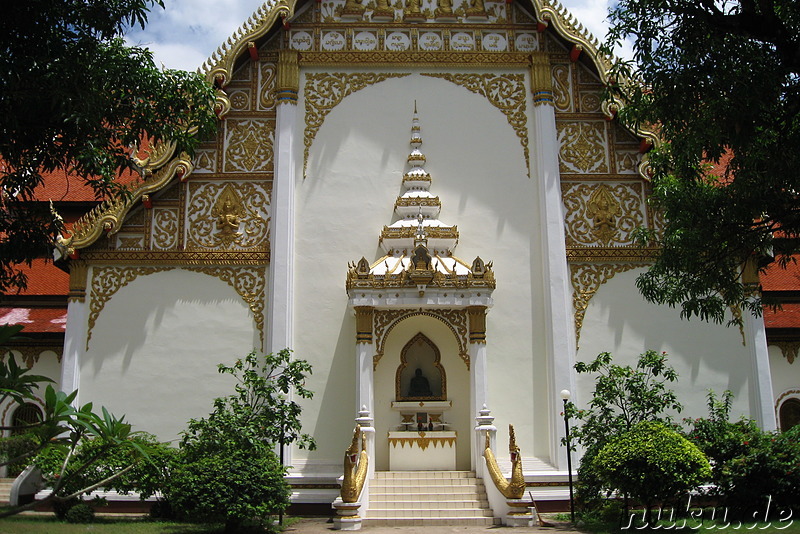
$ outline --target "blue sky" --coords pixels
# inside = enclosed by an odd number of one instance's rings
[[[262,4],[264,0],[165,0],[166,9],[155,8],[149,16],[149,22],[145,30],[137,29],[129,31],[126,37],[130,43],[148,47],[153,51],[157,64],[176,69],[195,70]],[[560,0],[592,33],[602,40],[606,30],[605,19],[610,1],[604,0]]]

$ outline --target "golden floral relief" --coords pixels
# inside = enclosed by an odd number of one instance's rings
[[[144,236],[140,234],[141,235],[133,235],[121,233],[117,235],[117,249],[123,250],[128,249],[142,249],[144,241]]]
[[[277,68],[274,63],[262,62],[259,68],[259,94],[258,109],[264,111],[270,111],[275,109],[276,103],[276,86]]]
[[[275,126],[274,120],[236,119],[227,119],[225,123],[225,147],[224,172],[271,172],[273,168],[273,148],[275,136],[274,130]]]
[[[178,210],[175,208],[168,208],[164,209],[158,208],[153,208],[152,241],[152,248],[156,250],[169,250],[176,249],[179,241],[179,229]]]
[[[195,167],[192,173],[212,173],[216,172],[216,160],[217,154],[216,150],[208,149],[197,149],[193,163]]]
[[[188,237],[187,250],[212,249],[238,250],[247,249],[268,250],[269,246],[268,237],[270,216],[269,211],[269,195],[268,185],[261,182],[190,182],[189,187],[188,212]]]
[[[229,99],[231,103],[231,109],[234,111],[246,111],[250,109],[250,100],[249,91],[245,89],[238,89],[230,92],[229,95]]]
[[[562,112],[569,112],[572,108],[572,87],[570,75],[570,64],[557,64],[552,66],[552,81],[554,100],[554,105],[556,110]]]
[[[557,121],[558,139],[560,147],[560,169],[562,173],[609,173],[607,158],[608,149],[605,122],[597,121],[578,122],[564,121]]]
[[[581,92],[580,97],[580,111],[583,113],[597,113],[601,112],[601,94],[599,90],[597,91]]]
[[[565,218],[567,246],[630,246],[634,244],[633,234],[636,228],[645,225],[645,218],[641,183],[602,183],[598,185],[587,183],[563,182],[562,187],[562,196],[566,211]]]

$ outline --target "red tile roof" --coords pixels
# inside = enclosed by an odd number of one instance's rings
[[[25,295],[66,295],[69,290],[69,274],[55,266],[51,261],[47,261],[43,259],[35,259],[30,267],[24,264],[19,267],[28,277],[27,288],[22,294]]]
[[[35,195],[37,199],[45,201],[62,202],[90,202],[98,200],[92,187],[86,184],[83,178],[68,173],[62,169],[57,170],[43,175],[43,184],[35,189]],[[129,172],[124,172],[117,178],[118,182],[124,184],[131,184],[141,179],[139,175]]]
[[[765,272],[760,274],[760,280],[764,291],[800,291],[800,258],[794,262],[789,262],[784,269],[779,265],[775,263],[770,264],[767,268]]]
[[[27,333],[63,333],[65,330],[65,326],[67,318],[67,311],[66,307],[60,308],[29,308],[25,307],[5,308],[0,307],[0,324],[17,324],[25,327],[20,335],[23,336]]]
[[[769,308],[764,308],[764,322],[766,328],[800,328],[800,304],[794,303],[783,303],[780,310],[773,310]]]

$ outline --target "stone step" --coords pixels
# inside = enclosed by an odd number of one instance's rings
[[[472,478],[456,478],[452,479],[432,478],[412,478],[390,479],[374,479],[369,485],[379,487],[391,487],[414,486],[440,486],[445,485],[450,486],[481,485],[484,483],[479,479],[471,477]]]
[[[393,518],[383,518],[375,519],[369,518],[364,520],[366,525],[373,526],[399,526],[441,527],[450,526],[471,526],[490,527],[500,523],[492,517],[476,517],[472,518],[452,517],[437,517],[415,518],[395,517]]]
[[[460,491],[451,491],[447,493],[427,493],[406,493],[390,492],[380,493],[370,489],[370,499],[376,501],[392,501],[401,502],[412,501],[435,502],[457,501],[468,500],[480,500],[485,497],[485,493],[477,491],[473,488]]]
[[[401,503],[402,502],[379,502],[371,503],[369,511],[371,517],[373,510],[402,510],[412,512],[418,511],[433,510],[449,511],[478,509],[481,510],[489,510],[489,505],[488,501],[452,501],[447,503],[429,502]]]
[[[387,509],[376,509],[370,508],[369,513],[369,518],[409,518],[413,519],[418,518],[422,519],[427,518],[469,518],[492,517],[491,511],[480,508],[444,509],[399,509],[395,508]]]
[[[475,471],[375,471],[375,480],[384,480],[388,479],[392,480],[410,478],[417,479],[421,479],[425,478],[429,479],[434,478],[452,479],[457,478],[475,478]]]

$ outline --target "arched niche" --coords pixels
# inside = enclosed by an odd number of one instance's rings
[[[800,424],[800,399],[796,398],[789,398],[780,405],[779,412],[780,429],[784,432],[797,425]]]
[[[426,336],[419,331],[401,350],[401,362],[396,371],[395,388],[395,397],[397,401],[428,400],[447,400],[446,372],[440,362],[441,356],[438,347]],[[418,373],[426,380],[430,390],[430,395],[421,394],[418,387],[416,392],[412,390],[412,382],[418,382]]]

